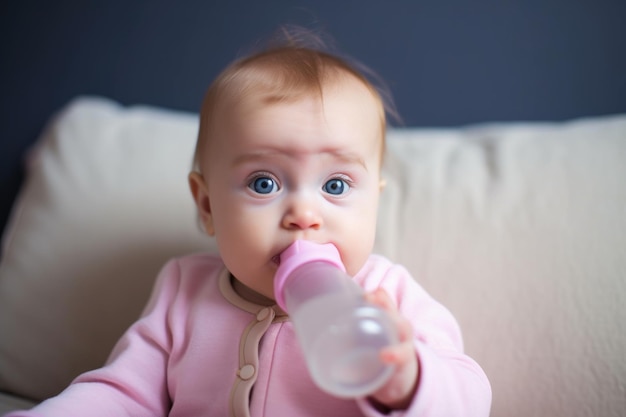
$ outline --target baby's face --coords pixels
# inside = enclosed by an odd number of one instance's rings
[[[292,101],[267,104],[258,96],[233,105],[225,104],[217,116],[208,158],[203,172],[209,209],[200,212],[207,230],[215,235],[221,255],[227,267],[236,278],[252,289],[273,299],[273,279],[277,266],[278,255],[297,239],[304,239],[320,243],[336,244],[348,272],[353,276],[362,267],[373,247],[380,187],[380,169],[382,146],[380,111],[377,103],[368,89],[354,79],[324,89],[323,102],[315,93]]]

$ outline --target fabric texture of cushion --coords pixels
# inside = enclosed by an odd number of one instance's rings
[[[213,248],[213,242],[203,235],[199,228],[192,199],[187,184],[197,129],[196,116],[139,107],[128,110],[110,101],[99,99],[82,99],[70,104],[50,125],[29,158],[27,182],[20,196],[4,239],[0,282],[0,388],[36,399],[41,399],[56,393],[79,372],[101,365],[122,332],[140,314],[154,279],[162,264],[173,255]]]

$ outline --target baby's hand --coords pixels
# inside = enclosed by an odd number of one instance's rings
[[[408,408],[417,390],[419,370],[418,361],[413,342],[413,332],[412,327],[408,320],[400,314],[388,294],[383,289],[379,289],[366,295],[367,300],[381,307],[386,310],[397,327],[400,343],[383,349],[380,355],[382,362],[396,366],[394,373],[388,382],[380,389],[368,398],[376,405],[385,407],[391,410]]]

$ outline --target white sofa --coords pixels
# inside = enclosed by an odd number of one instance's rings
[[[421,284],[452,310],[463,328],[467,352],[482,364],[493,386],[492,417],[624,416],[626,406],[626,114],[555,123],[486,124],[456,129],[393,128],[389,133],[385,173],[387,181],[380,213],[376,250],[407,266]],[[18,397],[35,402],[59,392],[77,373],[101,365],[117,338],[141,311],[159,267],[170,257],[198,250],[215,250],[214,243],[199,231],[186,183],[197,126],[196,115],[145,107],[126,108],[103,98],[88,97],[75,100],[53,119],[28,157],[28,175],[3,238],[0,278],[0,412],[29,405]]]

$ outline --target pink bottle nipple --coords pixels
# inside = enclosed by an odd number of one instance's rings
[[[280,264],[277,270],[274,280],[274,288],[275,298],[278,304],[282,309],[286,309],[283,291],[284,286],[290,275],[294,270],[302,265],[312,262],[325,262],[330,264],[345,272],[345,268],[341,260],[340,254],[337,249],[332,243],[320,244],[304,240],[295,240],[280,256]]]

